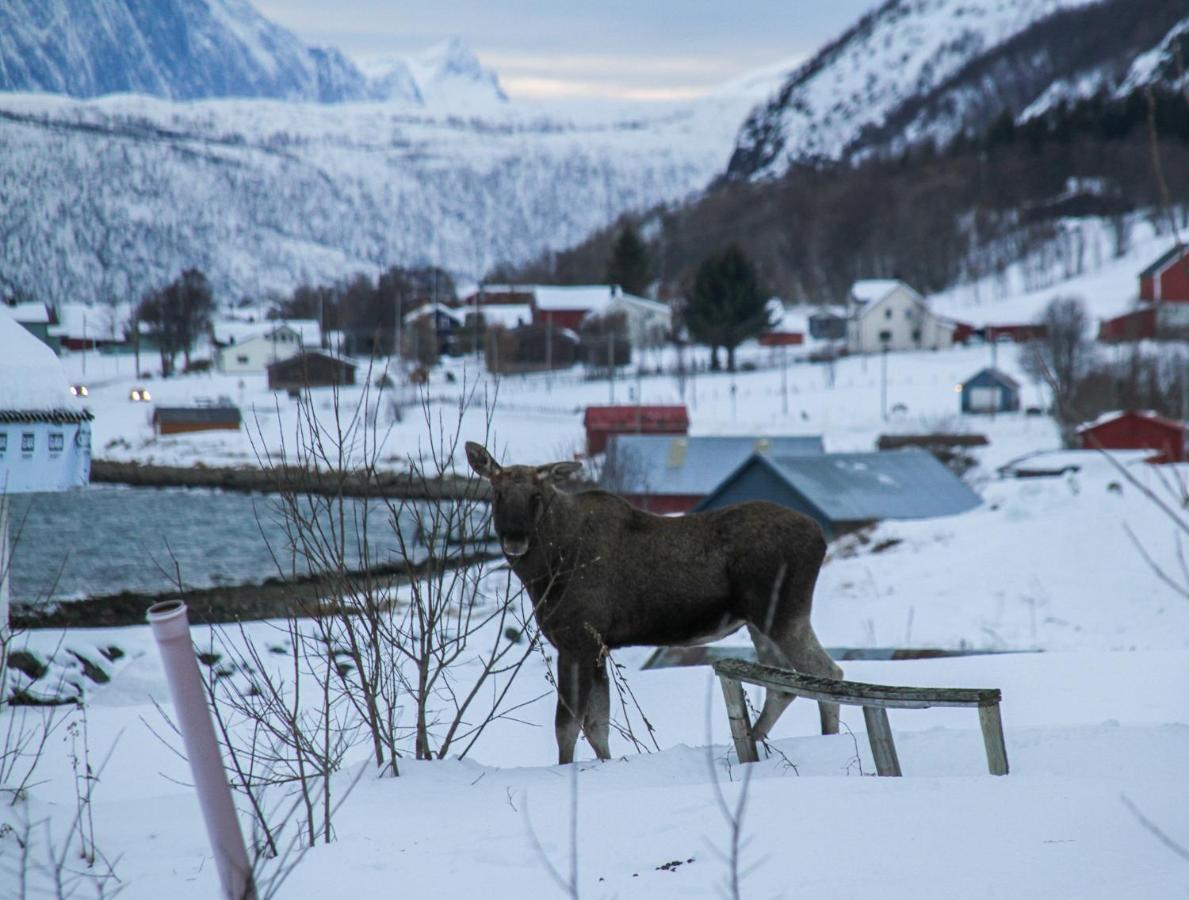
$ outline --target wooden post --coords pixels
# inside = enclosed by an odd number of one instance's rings
[[[741,763],[758,761],[758,753],[751,729],[743,688],[739,680],[721,676],[719,678],[725,701],[731,730],[738,758]]]
[[[869,739],[877,771],[878,776],[901,776],[901,771],[888,718],[886,709],[882,707],[862,706]]]
[[[993,775],[1007,775],[1009,770],[1002,725],[999,703],[980,705],[978,711],[986,752],[989,772]]]

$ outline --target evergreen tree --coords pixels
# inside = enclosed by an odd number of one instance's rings
[[[735,371],[735,350],[740,343],[758,334],[771,324],[766,306],[766,294],[760,285],[756,271],[750,260],[737,245],[731,244],[720,254],[708,258],[699,265],[686,314],[686,320],[691,336],[696,340],[713,348],[722,347],[726,349],[728,371]],[[716,351],[712,358],[712,368],[718,368]]]
[[[612,247],[606,270],[607,283],[619,285],[627,293],[643,296],[651,281],[651,262],[647,246],[642,240],[633,224],[627,223],[620,231]]]

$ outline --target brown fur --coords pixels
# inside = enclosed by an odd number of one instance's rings
[[[599,758],[608,758],[609,687],[603,651],[629,645],[683,645],[715,640],[747,624],[760,661],[837,679],[842,674],[818,643],[809,622],[814,587],[826,545],[816,521],[770,502],[751,502],[680,517],[661,517],[638,510],[619,497],[599,490],[570,494],[556,487],[580,467],[576,463],[500,467],[480,444],[467,443],[468,458],[475,471],[492,482],[494,527],[511,565],[531,597],[540,629],[558,651],[558,702],[555,724],[560,763],[571,762],[580,723]],[[791,700],[791,696],[770,692],[753,732],[762,739]],[[837,733],[839,712],[835,704],[820,704],[823,733]]]

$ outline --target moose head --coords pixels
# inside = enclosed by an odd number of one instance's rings
[[[537,466],[515,465],[504,467],[497,463],[484,446],[477,443],[466,442],[466,452],[469,463],[476,473],[490,482],[493,491],[492,506],[494,526],[504,552],[509,559],[518,559],[527,553],[542,516],[556,493],[556,486],[566,481],[582,468],[578,462],[560,462]]]

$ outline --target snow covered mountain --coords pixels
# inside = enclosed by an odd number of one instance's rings
[[[567,248],[625,212],[687,197],[724,170],[739,123],[751,108],[780,82],[791,66],[738,82],[695,102],[575,107],[488,102],[468,112],[402,103],[303,104],[260,100],[215,100],[180,104],[128,94],[85,101],[40,94],[0,94],[0,294],[22,294],[52,302],[135,297],[174,278],[185,266],[201,267],[223,301],[290,289],[303,282],[320,283],[397,264],[437,263],[464,277],[478,277],[499,261],[523,262],[549,249]],[[430,97],[466,96],[447,67],[447,74],[421,82]],[[469,96],[494,98],[495,82]]]
[[[735,177],[756,178],[779,176],[794,162],[840,159],[880,150],[895,150],[926,139],[945,141],[966,129],[980,130],[1005,110],[1017,117],[1034,114],[1061,100],[1077,99],[1100,88],[1115,90],[1140,78],[1172,76],[1173,41],[1189,29],[1185,0],[887,0],[791,75],[777,94],[753,111],[742,128],[728,171]]]
[[[0,5],[0,90],[41,92],[90,97],[114,93],[138,93],[179,100],[219,97],[262,97],[323,102],[363,99],[370,95],[369,85],[358,69],[337,50],[306,47],[295,35],[261,16],[246,0],[153,0],[152,4],[131,0],[8,0]]]
[[[373,96],[377,99],[410,99],[433,108],[460,108],[507,102],[496,73],[482,66],[475,54],[458,39],[451,39],[413,56],[389,56],[360,60],[360,67],[371,83]]]

